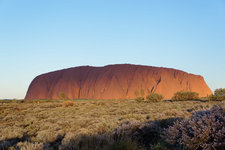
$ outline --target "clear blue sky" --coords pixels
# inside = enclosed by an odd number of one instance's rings
[[[126,63],[168,67],[183,70],[190,73],[202,75],[211,89],[221,88],[225,88],[225,0],[219,0],[127,0],[66,0],[0,0],[0,98],[24,98],[25,94],[30,83],[34,77],[40,74],[56,70],[83,65],[103,66],[109,64]]]

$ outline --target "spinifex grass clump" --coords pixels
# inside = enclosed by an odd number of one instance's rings
[[[176,92],[172,98],[172,100],[195,100],[199,98],[199,94],[195,92],[187,91],[178,91],[180,92]]]
[[[72,101],[63,101],[62,104],[63,108],[64,107],[74,106],[75,103]]]
[[[138,97],[135,99],[138,103],[143,102],[144,102],[145,98],[144,100],[144,97]]]
[[[145,98],[144,100],[144,90],[142,89],[141,88],[140,95],[139,97],[139,91],[137,89],[134,94],[135,94],[136,98],[135,99],[138,103],[143,102],[144,102]]]
[[[166,137],[167,141],[171,144],[176,144],[186,148],[194,150],[201,149],[216,149],[220,150],[224,149],[225,145],[225,106],[224,104],[221,106],[216,105],[209,110],[204,111],[200,111],[194,114],[193,114],[191,118],[187,120],[183,120],[179,122],[178,121],[166,131]]]
[[[217,89],[213,92],[215,93],[209,97],[209,100],[214,101],[221,101],[225,100],[225,87],[224,89],[220,88],[221,89]]]
[[[147,95],[146,98],[146,99],[142,96],[138,96],[135,100],[138,102],[148,102],[146,103],[151,102],[159,102],[163,100],[164,96],[160,94],[156,93],[151,93]]]
[[[146,96],[146,100],[149,102],[158,102],[163,101],[161,100],[165,97],[163,95],[156,93],[150,93],[150,94]]]

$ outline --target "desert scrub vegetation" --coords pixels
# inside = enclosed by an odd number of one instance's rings
[[[209,100],[214,101],[221,101],[225,100],[225,88],[219,88],[221,89],[217,89],[213,92],[215,93],[209,96]]]
[[[144,96],[145,94],[145,93],[143,89],[140,90],[140,94],[139,96],[139,92],[137,89],[134,93],[136,97],[135,99],[137,103],[138,101],[139,103],[142,102],[146,101],[145,100]]]
[[[139,102],[144,102],[145,100],[145,98],[143,97],[136,97],[135,101],[136,99],[136,102],[141,103]]]
[[[145,103],[152,102],[161,102],[163,100],[164,96],[160,94],[156,93],[151,93],[147,95],[146,98],[146,99],[142,96],[141,96],[136,97],[135,101],[136,99],[136,102],[142,103],[140,102],[147,102]]]
[[[23,101],[7,101],[1,102],[0,109],[0,149],[7,149],[11,148],[20,149],[76,149],[80,150],[93,149],[130,149],[130,147],[137,147],[134,149],[147,149],[148,146],[152,149],[168,147],[159,136],[164,128],[174,123],[174,120],[181,118],[188,119],[192,114],[192,112],[209,109],[215,104],[222,103],[218,101],[203,102],[199,101],[176,101],[170,102],[168,101],[156,103],[139,103],[134,100],[75,100],[73,106],[69,107],[62,107],[63,100],[27,100]],[[144,139],[149,139],[149,143],[145,141]],[[152,135],[156,138],[152,138],[148,135]],[[150,138],[143,138],[147,136]]]
[[[146,96],[147,103],[148,102],[159,102],[163,100],[164,96],[160,94],[156,93],[150,93],[150,94]]]
[[[223,150],[225,147],[225,103],[222,104],[224,105],[217,105],[213,106],[210,110],[199,111],[193,114],[190,119],[179,121],[176,122],[173,126],[169,127],[166,131],[166,140],[171,144],[175,144],[179,145],[185,149],[190,149],[194,150],[203,149],[210,149]]]
[[[195,92],[187,91],[181,91],[174,93],[174,96],[173,94],[172,100],[194,100],[199,99],[199,94]]]
[[[63,108],[64,107],[74,106],[75,104],[75,102],[73,101],[63,101],[62,104]]]
[[[59,97],[63,100],[65,100],[67,97],[65,93],[63,92],[61,92]]]

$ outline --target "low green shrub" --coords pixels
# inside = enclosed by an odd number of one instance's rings
[[[165,97],[163,95],[156,93],[150,93],[150,94],[146,96],[146,100],[149,102],[158,102],[163,101],[161,100]]]
[[[199,94],[195,92],[187,91],[181,91],[174,93],[174,96],[172,98],[172,100],[195,100],[199,98]]]
[[[134,93],[136,97],[135,99],[138,103],[143,102],[144,102],[145,98],[144,100],[144,90],[142,89],[141,88],[140,93],[141,93],[139,97],[139,92],[137,89]]]
[[[67,96],[66,95],[63,91],[61,94],[60,92],[60,98],[63,100],[65,100]]]
[[[209,100],[214,101],[221,101],[225,100],[225,87],[224,89],[220,88],[221,89],[217,89],[213,92],[215,93],[209,96]]]
[[[135,99],[138,103],[143,102],[144,102],[145,98],[144,100],[144,97],[138,97]]]

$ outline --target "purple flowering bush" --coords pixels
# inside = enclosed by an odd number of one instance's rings
[[[225,103],[221,104],[223,105],[214,105],[210,110],[200,111],[197,112],[193,114],[191,118],[187,120],[178,121],[172,126],[171,126],[166,130],[165,135],[166,141],[171,144],[175,144],[192,150],[207,149],[211,150],[212,149],[222,150],[225,146]]]

